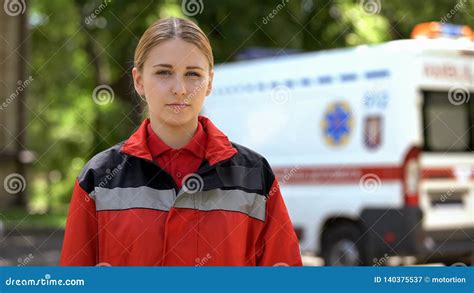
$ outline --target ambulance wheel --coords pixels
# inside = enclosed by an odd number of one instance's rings
[[[345,223],[328,228],[324,233],[322,241],[322,254],[326,266],[356,266],[364,264],[360,240],[361,232],[355,224]]]

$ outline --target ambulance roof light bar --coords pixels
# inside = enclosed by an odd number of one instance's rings
[[[422,23],[415,26],[411,33],[411,38],[466,38],[474,40],[474,34],[472,30],[469,26],[463,25],[458,25],[436,22],[428,22],[426,23]]]

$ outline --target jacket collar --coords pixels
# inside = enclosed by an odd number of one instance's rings
[[[207,145],[205,154],[205,158],[208,162],[210,166],[212,166],[235,155],[237,151],[231,144],[231,143],[225,134],[220,131],[207,117],[202,116],[198,116],[198,121],[202,126],[204,131],[207,135]],[[153,161],[153,158],[147,144],[147,127],[150,122],[149,117],[143,121],[139,127],[122,145],[121,152],[126,154],[144,159],[149,161]]]
[[[196,131],[187,144],[181,147],[180,150],[186,150],[192,154],[196,157],[200,159],[204,159],[206,150],[207,140],[207,134],[205,133],[201,123],[198,123]],[[174,149],[167,145],[153,130],[150,122],[147,126],[147,145],[150,151],[153,158],[155,159],[165,153]]]

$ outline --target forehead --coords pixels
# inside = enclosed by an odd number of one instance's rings
[[[170,39],[172,40],[167,40],[151,49],[145,62],[145,65],[152,66],[156,64],[169,64],[174,67],[199,66],[206,68],[208,67],[208,62],[206,57],[202,51],[198,47],[193,44],[180,39]]]

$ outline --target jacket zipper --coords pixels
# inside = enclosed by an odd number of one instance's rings
[[[178,192],[178,187],[171,175],[158,165],[155,161],[146,159],[139,157],[135,156],[133,156],[137,158],[145,161],[151,163],[157,167],[163,172],[165,173],[168,178],[172,182],[175,192],[176,199],[181,189]],[[162,266],[164,265],[166,249],[166,245],[167,239],[166,241],[168,223],[169,217],[169,213],[165,222],[164,232],[163,245],[162,257],[160,263],[161,267]],[[219,162],[212,166],[210,166],[201,170],[199,170],[194,174],[196,174],[200,176],[205,173],[228,161],[236,155],[234,153],[234,155],[226,159]],[[132,156],[134,155],[126,154]]]

